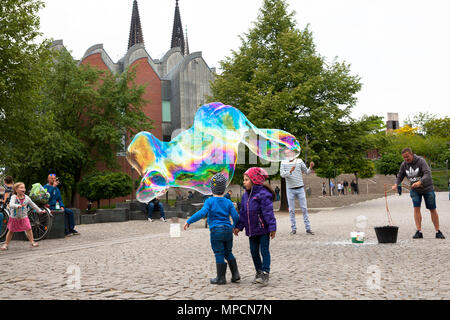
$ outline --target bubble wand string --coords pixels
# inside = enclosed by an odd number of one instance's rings
[[[386,209],[387,212],[389,225],[391,226],[393,225],[391,216],[388,206],[387,199],[387,195],[386,184],[384,184],[385,197]]]

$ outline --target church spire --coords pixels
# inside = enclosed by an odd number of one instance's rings
[[[128,49],[134,45],[138,43],[144,43],[143,36],[140,19],[138,8],[137,0],[134,0],[133,5],[131,24],[130,31],[128,46]]]
[[[185,38],[185,44],[184,55],[188,55],[190,54],[189,50],[188,37],[187,27],[186,25]]]
[[[183,31],[178,3],[178,0],[176,0],[176,4],[174,20],[172,37],[171,44],[171,48],[178,47],[182,48],[181,49],[182,54],[186,53],[185,52],[185,44]]]

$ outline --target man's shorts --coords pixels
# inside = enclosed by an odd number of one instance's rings
[[[432,210],[436,209],[436,204],[435,193],[436,192],[432,191],[425,193],[420,193],[412,189],[410,192],[410,195],[412,199],[414,208],[415,207],[421,207],[422,197],[424,198],[426,208],[430,210]]]

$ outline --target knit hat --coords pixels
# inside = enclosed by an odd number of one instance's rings
[[[222,173],[218,173],[214,175],[211,180],[210,185],[212,193],[216,195],[223,195],[223,194],[225,191],[227,183],[227,179]]]
[[[244,174],[248,176],[254,185],[263,185],[263,184],[265,180],[268,176],[268,174],[263,168],[255,167],[251,167],[253,168],[249,168]]]

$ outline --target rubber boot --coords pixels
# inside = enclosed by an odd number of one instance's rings
[[[236,259],[232,259],[234,260],[228,260],[229,267],[232,275],[231,282],[235,283],[240,281],[240,275],[239,273]]]
[[[227,264],[225,263],[216,263],[217,275],[217,277],[212,279],[210,279],[210,283],[213,284],[220,284],[218,285],[226,284],[226,274]]]

